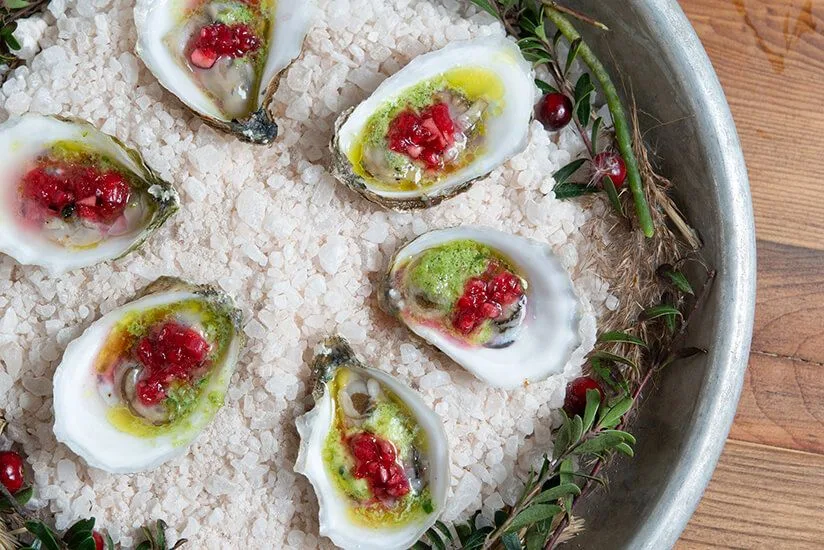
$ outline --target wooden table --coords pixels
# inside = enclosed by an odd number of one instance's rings
[[[758,295],[752,352],[737,416],[719,466],[677,549],[716,548],[824,549],[824,0],[680,0],[710,55],[726,92],[742,141],[751,181],[758,240]]]

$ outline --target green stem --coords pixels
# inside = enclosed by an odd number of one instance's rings
[[[629,187],[632,193],[639,224],[645,236],[650,237],[654,236],[655,230],[649,206],[646,199],[637,159],[634,153],[630,125],[616,88],[607,70],[586,43],[582,40],[579,55],[600,84],[604,92],[613,121],[618,148],[626,164]],[[564,15],[552,6],[546,6],[546,15],[570,43],[582,37]]]

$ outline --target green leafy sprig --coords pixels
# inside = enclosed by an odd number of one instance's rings
[[[26,505],[33,496],[33,488],[28,485],[12,495],[4,485],[0,482],[0,550],[14,549],[27,550],[97,550],[94,538],[96,518],[81,519],[72,525],[61,535],[34,513],[26,509]],[[170,547],[166,536],[167,524],[159,519],[154,525],[142,527],[146,539],[137,546],[135,550],[175,550],[187,543],[187,539],[180,539]],[[116,546],[108,533],[101,532],[105,550],[115,550]],[[8,424],[0,413],[0,436]]]
[[[596,192],[596,186],[570,183],[567,179],[588,161],[592,162],[599,151],[598,142],[604,126],[603,119],[594,115],[592,102],[596,90],[593,77],[603,92],[613,121],[614,143],[626,165],[628,186],[632,195],[638,224],[645,236],[652,237],[655,232],[651,211],[645,194],[638,161],[633,148],[632,128],[617,90],[608,71],[577,31],[567,16],[571,16],[603,30],[608,30],[607,26],[586,15],[551,0],[469,0],[474,4],[500,20],[509,34],[516,38],[525,58],[536,66],[544,66],[553,79],[553,85],[540,79],[535,82],[544,93],[562,93],[573,100],[573,121],[586,147],[587,158],[575,160],[556,174],[556,196],[563,199]],[[610,178],[602,177],[600,182],[591,182],[601,185],[613,207],[622,216],[626,216],[618,192]],[[570,81],[572,68],[576,60],[582,61],[589,69],[574,82]],[[561,60],[558,45],[565,39],[569,47],[567,55]],[[549,37],[548,27],[556,29],[555,35]]]
[[[562,412],[562,424],[555,434],[553,454],[545,456],[540,469],[531,471],[514,506],[507,506],[495,513],[493,525],[478,525],[479,511],[467,522],[450,526],[438,521],[414,547],[419,550],[458,548],[469,550],[483,550],[502,548],[506,550],[535,550],[555,548],[569,525],[576,505],[597,487],[607,484],[601,473],[615,454],[634,456],[635,437],[625,429],[642,396],[656,374],[676,360],[705,352],[701,349],[681,347],[688,323],[685,318],[667,344],[656,349],[640,338],[627,332],[614,331],[601,334],[589,360],[593,372],[607,387],[611,397],[603,398],[598,390],[588,390],[583,415],[568,416]],[[690,316],[705,299],[716,275],[710,271],[700,293],[697,297],[683,273],[670,266],[662,266],[659,273],[671,280],[674,292],[695,296]],[[684,316],[675,305],[661,304],[645,310],[638,323],[647,323]],[[616,345],[632,346],[643,350],[648,368],[614,351]],[[641,377],[629,376],[628,370],[637,371],[644,368]]]

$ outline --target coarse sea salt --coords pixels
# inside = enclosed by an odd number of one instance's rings
[[[0,119],[30,111],[85,117],[131,146],[138,146],[151,165],[184,192],[183,208],[141,250],[122,260],[53,278],[0,257],[0,391],[11,435],[21,444],[34,473],[40,503],[55,515],[59,528],[90,514],[125,547],[133,546],[138,526],[162,517],[170,526],[170,536],[187,535],[193,548],[218,549],[258,546],[263,537],[272,548],[332,548],[328,540],[317,538],[316,498],[307,481],[291,472],[299,443],[293,420],[305,411],[310,375],[305,361],[316,344],[331,332],[343,332],[366,361],[416,388],[443,420],[453,453],[451,491],[444,518],[449,521],[515,501],[521,477],[550,449],[553,410],[562,404],[565,382],[578,374],[595,338],[596,315],[618,306],[605,283],[589,267],[603,242],[587,242],[577,231],[593,215],[574,202],[562,203],[552,196],[552,173],[583,149],[572,129],[551,136],[533,122],[529,147],[465,194],[426,211],[401,214],[385,212],[334,182],[326,167],[326,151],[338,113],[365,99],[373,88],[415,56],[445,46],[449,40],[503,33],[501,26],[465,3],[430,0],[319,0],[316,24],[273,99],[281,135],[271,147],[254,147],[210,129],[161,88],[134,54],[133,2],[125,0],[51,0],[42,25],[37,20],[21,25],[31,63],[10,73],[0,92]],[[232,294],[244,313],[249,341],[223,408],[187,454],[148,473],[122,477],[91,469],[53,438],[49,382],[66,344],[99,316],[124,303],[160,274],[219,285]],[[487,225],[550,243],[568,267],[584,305],[581,326],[582,345],[561,375],[507,393],[487,387],[439,353],[423,345],[375,307],[373,286],[397,246],[426,231],[461,224]]]

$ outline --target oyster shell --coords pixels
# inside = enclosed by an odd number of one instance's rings
[[[136,52],[159,82],[206,122],[216,128],[234,134],[241,140],[259,144],[268,144],[277,137],[277,126],[269,109],[270,99],[277,89],[281,72],[299,55],[315,9],[312,0],[261,0],[257,2],[245,2],[241,0],[197,0],[193,2],[179,2],[175,0],[138,0],[133,11],[138,37]],[[201,42],[209,46],[198,47],[198,37],[214,29],[216,38]],[[229,34],[218,36],[218,31]]]
[[[183,453],[221,407],[244,340],[241,328],[241,315],[228,296],[210,287],[193,285],[177,279],[164,277],[147,287],[137,299],[101,317],[68,346],[54,376],[55,436],[93,467],[114,473],[129,473],[150,470]]]
[[[338,120],[331,145],[334,175],[344,184],[370,200],[386,207],[401,210],[432,206],[469,188],[475,180],[484,176],[525,148],[537,90],[530,65],[523,57],[517,45],[503,37],[486,37],[467,41],[455,42],[440,50],[418,57],[379,86],[369,98],[353,109],[344,112]]]
[[[449,482],[449,461],[447,441],[440,418],[409,388],[389,374],[363,366],[343,338],[331,337],[320,346],[312,366],[315,381],[313,394],[315,407],[295,421],[302,441],[294,470],[310,479],[318,499],[320,532],[343,549],[380,550],[407,549],[434,524],[442,511]]]
[[[379,300],[382,309],[395,316],[416,334],[445,353],[480,379],[496,387],[513,388],[561,373],[574,350],[579,347],[579,302],[568,274],[548,245],[488,228],[467,226],[433,231],[422,235],[401,248],[390,262],[389,270],[380,288]]]
[[[138,247],[180,207],[177,191],[148,167],[137,152],[113,137],[103,133],[87,122],[73,119],[28,114],[8,120],[0,126],[0,251],[23,264],[42,266],[55,274],[122,257]],[[112,184],[114,203],[106,203],[101,195],[107,189],[96,178],[108,178],[105,184]]]

